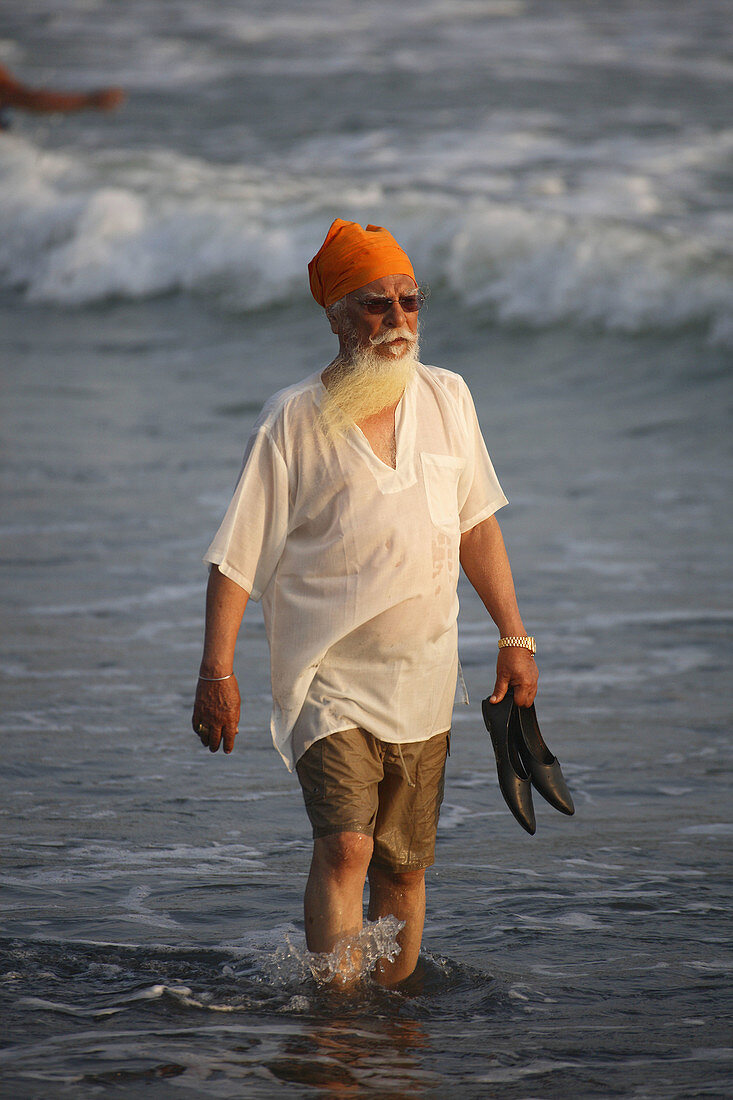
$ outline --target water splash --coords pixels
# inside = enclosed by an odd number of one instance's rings
[[[366,921],[362,929],[354,935],[344,937],[331,952],[319,953],[309,951],[302,937],[295,937],[288,933],[284,936],[286,945],[277,949],[271,960],[269,978],[286,984],[311,978],[323,987],[336,980],[349,983],[367,978],[380,960],[392,962],[402,950],[396,938],[406,923],[390,915],[372,922]]]

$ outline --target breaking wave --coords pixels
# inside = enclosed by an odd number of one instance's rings
[[[516,167],[510,139],[492,153],[493,177],[475,149],[464,149],[463,187],[452,182],[442,162],[455,160],[456,148],[408,150],[400,170],[376,172],[374,146],[361,140],[352,151],[353,177],[346,179],[314,170],[329,168],[329,149],[304,146],[284,165],[256,166],[217,164],[171,152],[42,153],[23,136],[7,135],[0,167],[0,288],[31,302],[78,307],[115,299],[139,299],[182,293],[199,296],[230,312],[251,311],[309,298],[304,268],[334,215],[393,225],[413,257],[421,278],[454,294],[482,320],[537,328],[562,323],[632,333],[702,327],[713,343],[733,344],[733,216],[722,211],[672,218],[661,196],[659,175],[640,175],[638,162],[625,171],[587,167],[571,187],[564,165],[571,152],[540,144]],[[715,156],[733,143],[732,135],[718,139]],[[697,157],[709,164],[715,159],[709,144]],[[482,179],[469,187],[471,166]]]

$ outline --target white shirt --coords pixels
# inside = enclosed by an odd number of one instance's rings
[[[457,673],[457,590],[460,536],[506,504],[478,425],[472,398],[462,377],[446,370],[419,365],[396,411],[396,469],[377,459],[363,433],[355,426],[331,445],[316,427],[324,390],[319,373],[275,395],[266,404],[250,436],[239,481],[230,506],[205,558],[262,604],[271,657],[273,742],[290,770],[307,747],[322,736],[357,726],[393,744],[421,741],[450,728]]]

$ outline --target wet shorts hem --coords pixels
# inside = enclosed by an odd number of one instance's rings
[[[444,773],[450,733],[446,731],[421,741],[398,744],[381,741],[362,728],[336,732],[318,740],[299,759],[296,766],[313,835],[316,839],[347,832],[359,833],[373,838],[373,864],[395,872],[425,869],[434,863],[438,818],[444,790]]]
[[[370,861],[370,865],[374,865],[387,871],[393,873],[398,873],[425,870],[434,864],[435,860],[434,856],[420,860],[401,863],[397,866],[391,859],[383,859],[375,854]]]
[[[373,837],[374,831],[374,823],[365,825],[360,823],[350,822],[344,823],[331,824],[323,824],[319,826],[314,825],[312,829],[312,835],[314,839],[321,838],[346,832],[354,832],[371,837]]]

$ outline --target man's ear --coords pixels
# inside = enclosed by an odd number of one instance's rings
[[[334,334],[338,334],[339,329],[337,311],[331,306],[325,308],[325,312],[331,328],[331,330]]]

